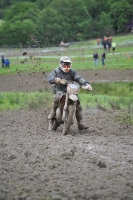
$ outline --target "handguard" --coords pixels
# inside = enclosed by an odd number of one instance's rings
[[[87,85],[83,85],[82,88],[89,91],[92,91],[92,88],[90,84],[85,84]]]
[[[61,84],[65,85],[67,83],[65,81],[59,78],[55,78],[55,83]]]

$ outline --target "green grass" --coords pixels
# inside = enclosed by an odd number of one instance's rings
[[[129,110],[130,108],[133,109],[133,103],[131,98],[125,97],[110,96],[106,95],[98,95],[90,96],[86,94],[81,94],[83,95],[79,95],[80,99],[82,99],[82,103],[81,101],[83,107],[86,108],[86,107],[88,108],[92,108],[101,107],[105,109],[115,110],[119,110],[124,109]]]
[[[81,42],[77,42],[71,45],[67,48],[54,47],[48,48],[41,48],[25,50],[24,48],[24,51],[27,51],[27,55],[23,56],[23,49],[1,49],[2,52],[5,52],[5,58],[7,57],[6,55],[15,53],[14,54],[18,53],[18,56],[14,57],[16,56],[10,58],[11,63],[10,65],[10,69],[4,69],[0,68],[0,75],[5,74],[9,74],[33,72],[46,71],[51,71],[53,68],[58,67],[59,63],[59,59],[60,57],[65,55],[70,56],[73,61],[73,66],[71,67],[75,70],[83,69],[92,69],[96,70],[97,68],[94,67],[93,58],[93,54],[96,50],[100,56],[103,51],[103,47],[97,48],[98,46],[96,43],[96,39],[92,39],[94,40],[83,41]],[[128,35],[130,36],[117,36],[113,37],[113,40],[117,42],[116,50],[116,54],[114,55],[113,56],[112,52],[106,54],[106,63],[107,69],[120,69],[133,68],[133,42],[132,45],[131,44],[125,42],[129,41],[133,41],[133,35]],[[51,50],[51,52],[45,53],[40,51],[48,49],[46,50]],[[100,60],[101,59],[99,56],[99,69],[103,67],[102,66]],[[121,46],[122,41],[123,45]]]
[[[1,100],[0,101],[0,110],[15,110],[31,108],[37,108],[42,106],[46,108],[50,107],[52,102],[52,99],[53,95],[51,94],[42,93],[36,92],[38,93],[25,93],[27,94],[19,93],[1,93],[0,96]],[[109,96],[107,95],[97,95],[87,94],[83,93],[85,94],[79,94],[79,98],[81,99],[81,103],[84,108],[88,107],[89,108],[95,108],[99,105],[107,109],[129,109],[129,107],[133,109],[133,105],[132,98],[128,97]]]
[[[22,56],[23,49],[13,49],[8,51],[7,49],[1,49],[2,52],[11,53],[18,53],[19,56],[14,57],[10,58],[11,64],[10,69],[4,69],[0,68],[0,75],[5,74],[19,74],[24,73],[38,72],[42,71],[45,72],[50,71],[55,68],[59,66],[59,57],[66,55],[70,56],[73,62],[72,69],[77,70],[85,70],[90,69],[95,70],[104,68],[103,67],[99,58],[99,66],[95,68],[93,61],[93,54],[96,50],[100,56],[104,48],[96,48],[96,39],[85,41],[75,43],[67,48],[53,47],[49,48],[37,49],[33,49],[34,53],[28,53],[26,56]],[[133,102],[132,104],[133,94],[132,89],[133,87],[133,83],[115,83],[92,83],[93,90],[90,94],[82,90],[79,96],[82,100],[81,102],[84,107],[95,107],[100,106],[111,109],[133,109]],[[17,93],[0,93],[0,110],[5,110],[12,109],[10,110],[19,109],[26,109],[31,107],[36,108],[40,106],[50,106],[52,101],[52,94],[48,91],[42,91],[44,92],[26,93],[21,92]],[[133,46],[126,43],[128,41],[133,41],[133,34],[128,36],[117,36],[112,38],[117,44],[116,50],[116,54],[114,56],[111,52],[107,53],[105,62],[106,64],[106,69],[133,69]],[[53,52],[45,53],[38,53],[39,50],[46,50],[44,49],[54,50]],[[124,45],[120,46],[123,41]]]
[[[31,108],[37,108],[41,106],[45,106],[49,107],[51,105],[52,97],[51,93],[47,91],[48,92],[44,91],[45,92],[38,92],[24,93],[20,92],[16,93],[11,92],[13,93],[8,92],[4,93],[0,93],[0,110],[15,110]]]
[[[82,91],[80,95],[79,95],[82,100],[82,103],[84,107],[95,107],[98,105],[108,109],[133,109],[133,101],[132,103],[133,96],[133,92],[132,90],[133,86],[133,82],[129,83],[113,82],[115,83],[96,83],[92,84],[93,90],[89,96],[88,92]]]
[[[133,82],[115,82],[113,83],[93,83],[92,85],[93,89],[92,93],[95,95],[106,95],[110,96],[125,97],[132,98],[133,100],[133,89],[132,91],[133,86]]]
[[[133,83],[121,83],[118,82],[114,83],[96,83],[91,86],[93,86],[93,90],[92,92],[88,92],[84,90],[81,89],[81,93],[79,95],[80,100],[81,98],[81,103],[84,108],[86,107],[93,108],[94,108],[100,105],[101,106],[108,109],[133,109],[133,103],[132,101],[133,97],[133,93],[132,89],[133,87]],[[0,110],[7,110],[22,109],[33,108],[37,108],[41,106],[46,107],[46,108],[51,106],[53,95],[50,91],[41,91],[41,92],[21,93],[23,92],[15,93],[0,93]]]
[[[50,71],[56,67],[58,67],[59,66],[58,61],[59,63],[59,58],[57,57],[53,57],[55,58],[36,58],[32,59],[30,58],[26,58],[25,61],[21,58],[14,59],[10,59],[11,61],[11,65],[9,69],[5,68],[0,68],[0,74],[12,74],[21,73],[34,72],[38,72],[42,71],[45,72]],[[108,69],[132,69],[133,67],[133,53],[123,53],[125,54],[119,53],[119,54],[111,55],[113,54],[108,54],[107,53],[105,62],[107,70]],[[97,69],[94,65],[93,59],[92,55],[83,55],[85,56],[71,57],[71,58],[73,62],[72,69],[77,70],[83,70],[90,69],[95,70]],[[101,59],[99,56],[99,64],[98,69],[102,69],[103,67],[101,63]]]
[[[3,22],[4,21],[0,19],[0,26]]]

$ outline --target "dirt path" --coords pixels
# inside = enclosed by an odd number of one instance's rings
[[[0,92],[6,92],[11,91],[15,92],[20,91],[37,91],[40,89],[44,89],[45,87],[49,87],[49,85],[47,85],[47,81],[46,76],[47,78],[47,73],[30,73],[28,74],[24,74],[8,75],[4,75],[0,76]],[[112,70],[104,69],[102,70],[90,70],[78,71],[79,74],[84,78],[90,82],[90,83],[97,82],[102,81],[100,82],[117,81],[133,81],[133,69],[125,70]]]
[[[133,200],[133,194],[133,127],[123,123],[125,114],[126,113],[110,112],[105,112],[98,110],[88,110],[84,111],[84,123],[89,125],[89,130],[80,132],[77,131],[76,121],[74,124],[69,135],[63,136],[60,131],[48,133],[47,128],[47,112],[43,109],[38,109],[36,110],[0,112],[1,121],[0,122],[0,164],[0,199],[3,200],[85,200],[93,199],[104,200]],[[118,118],[118,122],[114,120]]]

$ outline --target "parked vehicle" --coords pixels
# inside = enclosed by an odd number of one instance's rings
[[[61,43],[58,45],[61,47],[69,47],[69,43],[64,43],[62,40]]]

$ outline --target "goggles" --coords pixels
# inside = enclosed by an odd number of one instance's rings
[[[67,62],[65,62],[60,65],[64,68],[70,68],[71,67],[71,63]]]

